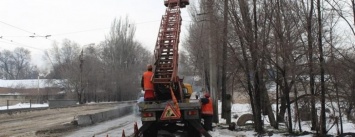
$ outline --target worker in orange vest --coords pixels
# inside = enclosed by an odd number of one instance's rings
[[[200,99],[202,104],[202,119],[204,119],[204,122],[203,127],[208,131],[212,131],[212,123],[213,113],[213,109],[212,98],[210,98],[210,94],[209,93],[205,93],[205,97]]]
[[[154,90],[154,86],[151,80],[152,80],[153,73],[152,71],[152,67],[153,69],[152,65],[148,64],[150,65],[147,65],[147,71],[144,72],[142,77],[141,84],[142,89],[145,91],[144,96],[144,101],[153,101],[155,98]]]

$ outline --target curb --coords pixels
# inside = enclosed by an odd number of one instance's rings
[[[90,125],[101,122],[109,120],[127,115],[134,112],[133,111],[132,106],[124,106],[126,107],[122,107],[115,109],[111,110],[97,113],[93,114],[82,115],[78,115],[74,120],[73,123],[74,123],[80,126],[85,126]]]

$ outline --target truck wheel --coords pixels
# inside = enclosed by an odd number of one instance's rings
[[[188,137],[201,137],[201,133],[197,130],[191,125],[190,125],[187,127]]]
[[[154,124],[152,124],[148,129],[143,132],[143,137],[157,137],[158,136],[158,132],[157,125],[156,123]]]

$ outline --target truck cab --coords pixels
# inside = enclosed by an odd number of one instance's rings
[[[193,91],[192,86],[191,84],[186,83],[182,84],[184,85],[183,89],[181,90],[183,90],[184,98],[184,102],[189,102],[190,100],[191,95]]]
[[[175,108],[172,101],[161,101],[150,103],[142,102],[138,103],[140,113],[142,122],[144,123],[142,128],[144,137],[157,136],[159,131],[166,131],[172,135],[178,133],[188,137],[201,137],[202,134],[206,136],[206,137],[210,137],[206,131],[205,132],[201,124],[201,103],[197,100],[190,100],[191,95],[193,91],[192,85],[187,83],[183,83],[182,86],[183,97],[183,101],[178,103],[179,109]],[[169,106],[171,111],[169,116],[173,116],[177,115],[177,111],[179,111],[182,117],[176,118],[165,118],[166,114],[167,106]]]

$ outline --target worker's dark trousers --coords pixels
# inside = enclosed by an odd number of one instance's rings
[[[212,131],[212,122],[213,116],[211,115],[202,115],[203,120],[204,118],[204,122],[203,126],[206,131]]]

